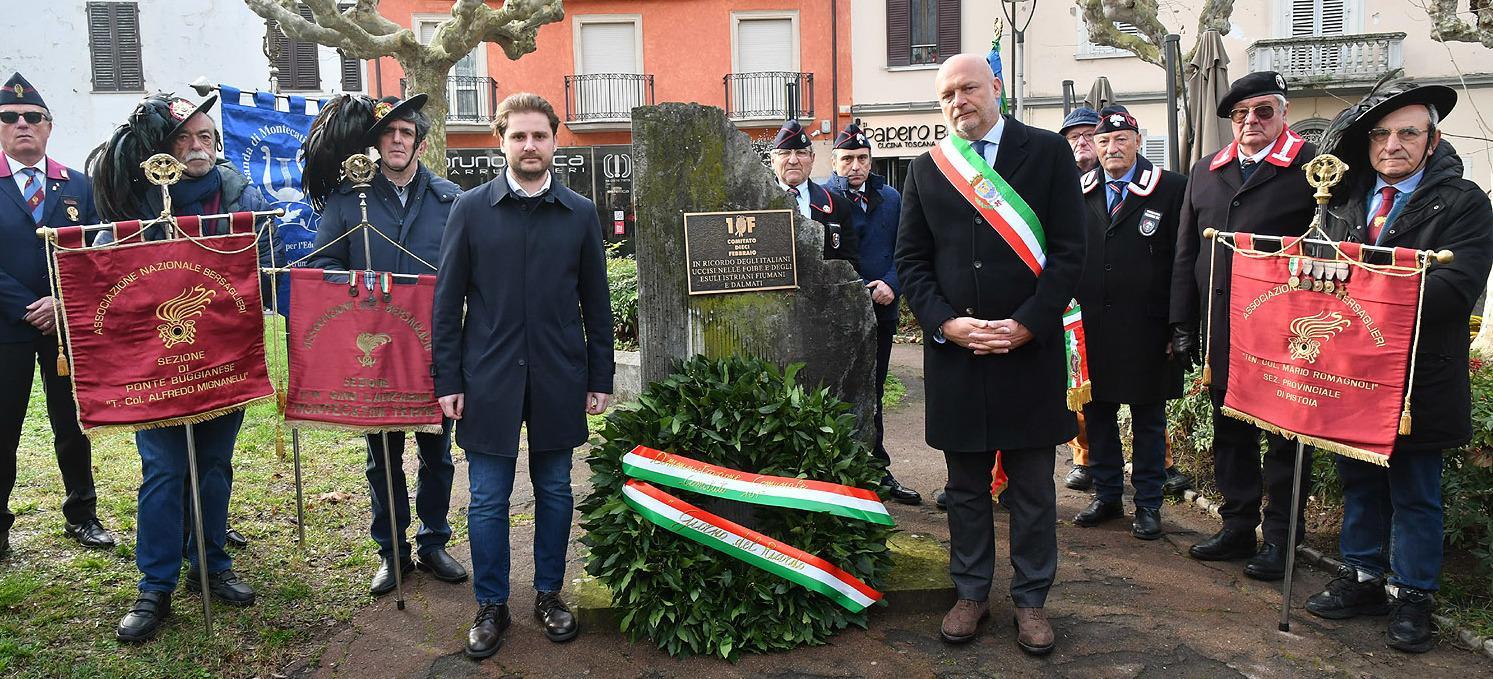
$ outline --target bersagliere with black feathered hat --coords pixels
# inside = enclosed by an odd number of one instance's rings
[[[148,96],[137,105],[125,123],[118,126],[104,145],[91,154],[87,164],[94,183],[97,206],[100,214],[107,219],[114,220],[138,218],[154,187],[146,179],[140,163],[158,153],[169,153],[172,139],[194,115],[210,113],[219,98],[213,94],[198,104],[169,93],[159,92]]]
[[[345,178],[342,165],[350,156],[368,153],[370,147],[377,146],[379,138],[389,124],[397,120],[413,120],[416,128],[416,149],[428,133],[429,123],[420,112],[429,98],[426,94],[420,93],[403,100],[391,96],[376,100],[360,94],[346,94],[335,97],[323,107],[312,124],[303,148],[305,163],[303,174],[303,187],[314,208],[321,210],[328,198]]]

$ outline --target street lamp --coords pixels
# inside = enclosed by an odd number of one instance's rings
[[[1019,120],[1023,118],[1024,104],[1024,76],[1025,72],[1024,55],[1024,35],[1034,16],[1038,0],[1000,0],[1001,10],[1012,30],[1014,38],[1013,65],[1013,73],[1011,93],[1015,106],[1015,117]]]

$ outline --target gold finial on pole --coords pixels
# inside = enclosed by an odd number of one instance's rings
[[[162,219],[171,219],[172,205],[169,187],[179,181],[186,166],[170,155],[165,153],[158,153],[143,161],[140,165],[144,172],[146,178],[151,184],[161,187],[163,203]]]
[[[1317,190],[1314,197],[1319,205],[1326,205],[1331,197],[1331,188],[1338,184],[1342,179],[1349,166],[1332,154],[1320,154],[1304,166],[1308,183]]]
[[[350,179],[360,185],[367,185],[373,177],[375,172],[375,162],[365,154],[353,154],[343,161],[342,168],[344,177]]]

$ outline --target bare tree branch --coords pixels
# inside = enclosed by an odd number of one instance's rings
[[[1440,42],[1460,42],[1481,43],[1483,46],[1493,48],[1493,0],[1468,0],[1469,14],[1476,14],[1476,25],[1471,24],[1459,17],[1457,12],[1459,0],[1431,0],[1430,4],[1422,6],[1433,21],[1431,37]]]
[[[1075,0],[1083,14],[1091,43],[1129,51],[1148,63],[1165,67],[1160,49],[1167,31],[1158,18],[1158,6],[1156,0]],[[1143,37],[1134,36],[1120,31],[1115,22],[1124,22],[1135,26]]]
[[[383,56],[398,56],[404,53],[417,54],[421,48],[412,31],[376,15],[378,0],[364,0],[345,14],[337,9],[336,0],[299,0],[311,9],[314,21],[308,21],[299,14],[296,0],[245,0],[246,5],[259,16],[275,21],[280,30],[287,36],[296,40],[321,44],[340,49],[349,56],[362,59],[371,59]],[[393,32],[377,34],[370,32],[369,27],[387,32],[393,26]],[[369,19],[370,12],[376,19]]]

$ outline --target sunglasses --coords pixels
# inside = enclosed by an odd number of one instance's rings
[[[1245,121],[1251,111],[1259,121],[1267,121],[1274,118],[1276,111],[1273,105],[1262,105],[1250,108],[1241,108],[1233,109],[1230,113],[1230,119],[1235,123],[1241,123]]]
[[[14,124],[23,117],[28,124],[36,125],[45,120],[49,121],[53,119],[45,113],[32,111],[26,112],[5,111],[0,113],[0,122],[7,124]]]
[[[1407,127],[1394,130],[1390,130],[1385,128],[1374,128],[1368,131],[1368,136],[1371,141],[1378,143],[1385,143],[1392,133],[1403,144],[1417,143],[1428,130],[1411,127]]]

